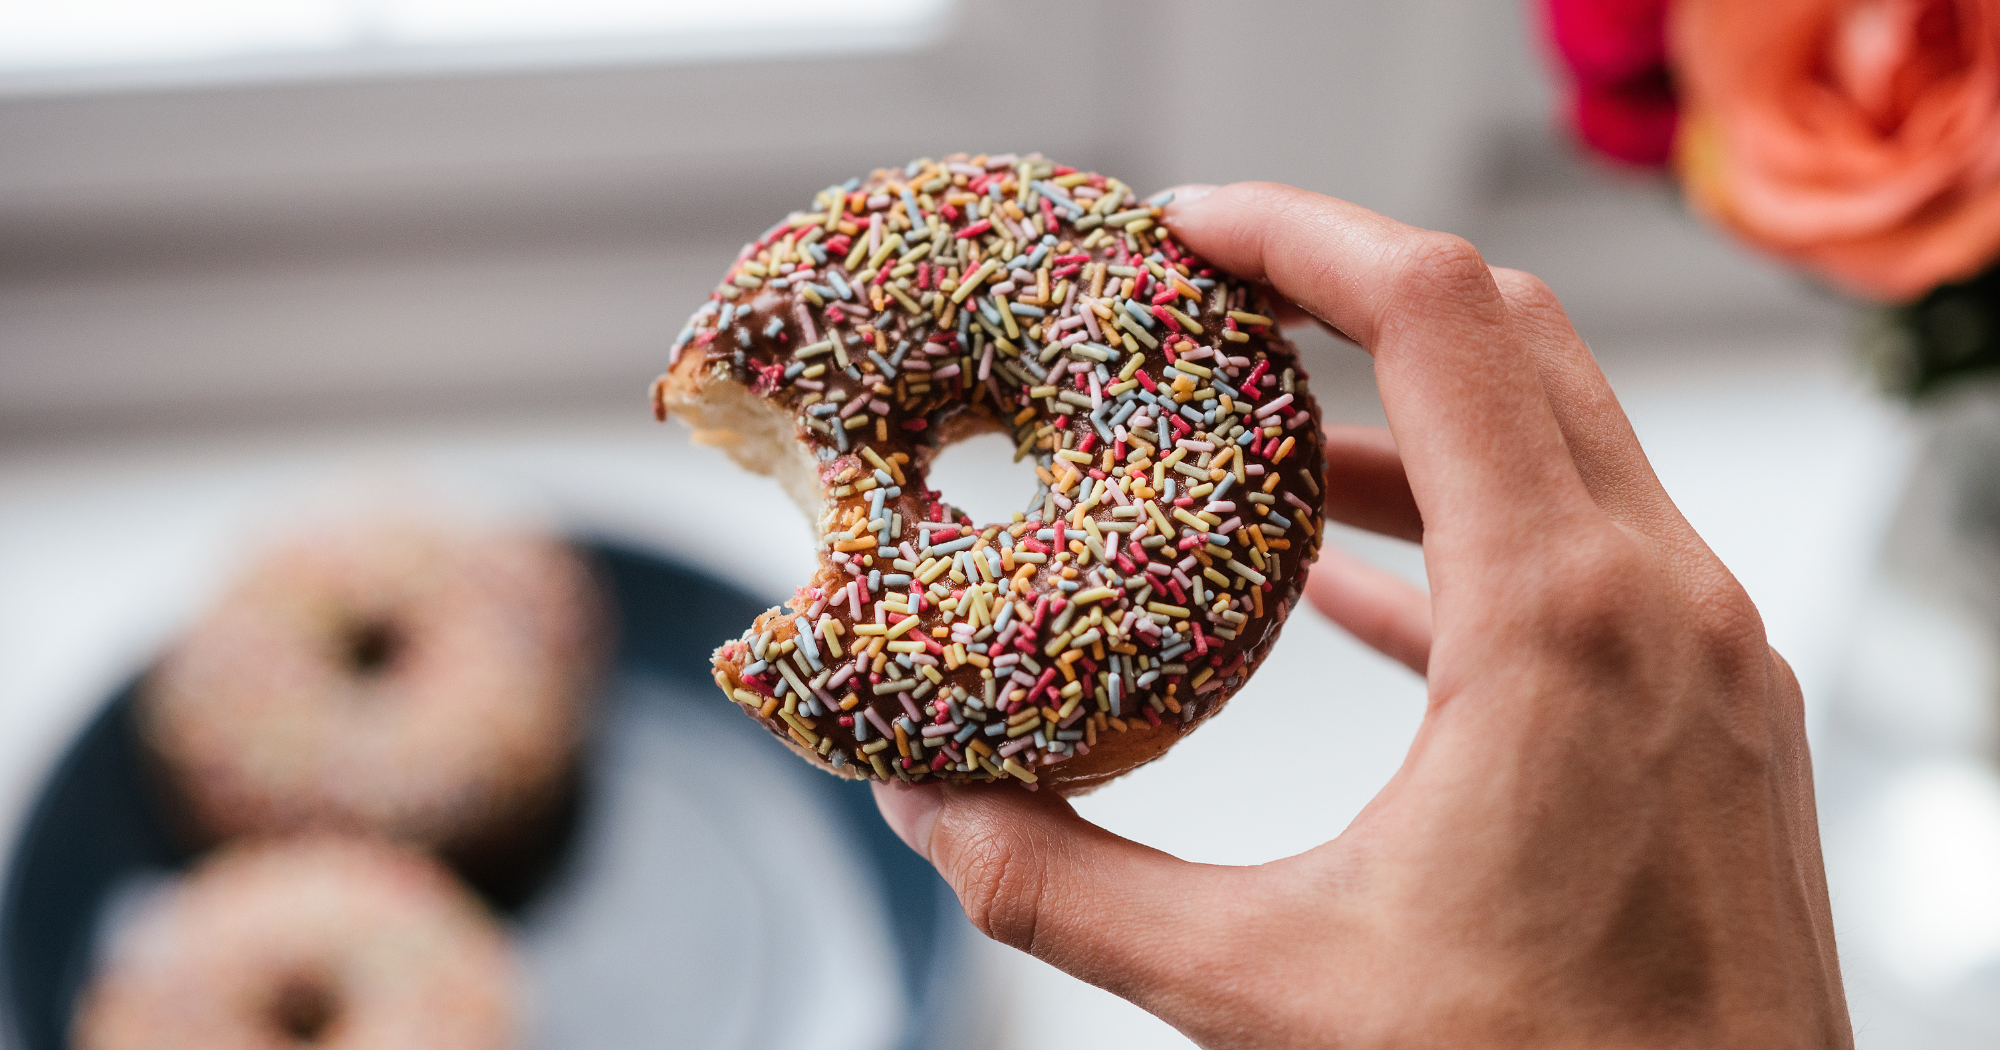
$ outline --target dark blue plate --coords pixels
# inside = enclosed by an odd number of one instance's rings
[[[177,843],[151,787],[133,722],[134,685],[112,697],[61,758],[35,800],[14,847],[0,910],[0,995],[4,995],[7,1043],[22,1050],[63,1050],[76,998],[88,980],[100,924],[118,889],[147,874],[183,870],[194,857]],[[614,680],[664,682],[674,688],[618,689],[616,703],[652,705],[643,715],[674,718],[698,712],[705,732],[763,738],[763,730],[746,719],[717,720],[709,712],[727,706],[716,696],[709,669],[709,651],[768,605],[714,578],[613,541],[586,544],[610,586],[618,613],[619,639]],[[964,957],[970,931],[949,888],[881,822],[866,785],[813,773],[802,781],[833,816],[838,832],[866,861],[860,877],[880,890],[885,942],[892,945],[908,1014],[899,1046],[912,1050],[933,1044],[925,1033],[945,1031],[950,1004],[965,984]],[[532,889],[524,899],[495,901],[507,912],[534,905]],[[767,737],[751,746],[783,750]],[[593,802],[586,789],[580,805],[587,811]]]

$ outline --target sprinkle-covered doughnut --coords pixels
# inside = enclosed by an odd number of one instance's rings
[[[366,840],[314,839],[233,847],[209,859],[178,884],[149,902],[133,924],[122,932],[79,1005],[71,1042],[81,1050],[247,1050],[299,1046],[352,1050],[423,1047],[433,1050],[507,1050],[519,1044],[519,975],[505,935],[477,901],[432,860]]]
[[[191,838],[200,843],[313,829],[371,833],[434,849],[475,866],[516,847],[516,839],[549,823],[565,796],[579,750],[602,651],[603,603],[589,568],[564,542],[532,534],[456,527],[413,517],[334,522],[289,536],[260,554],[208,613],[164,655],[147,678],[138,710],[141,733]]]
[[[1221,274],[1177,244],[1161,220],[1165,196],[1141,202],[1122,182],[1029,156],[956,156],[883,170],[826,190],[749,245],[674,343],[671,367],[654,385],[655,414],[678,413],[747,468],[776,475],[818,525],[820,570],[792,599],[715,652],[715,678],[725,693],[801,754],[842,776],[881,779],[1017,780],[1073,793],[1148,762],[1221,707],[1269,652],[1320,545],[1321,419],[1293,347],[1277,333],[1263,289]],[[1002,524],[975,524],[924,484],[927,464],[948,443],[985,430],[1008,433],[1041,482],[1025,510]]]

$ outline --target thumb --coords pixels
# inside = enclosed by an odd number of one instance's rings
[[[1025,792],[1008,786],[875,784],[875,798],[886,821],[904,841],[933,864],[956,893],[969,919],[982,933],[1146,1007],[1182,986],[1189,975],[1180,972],[1198,953],[1185,950],[1208,935],[1202,905],[1219,896],[1232,869],[1189,863],[1113,834],[1079,817],[1068,802],[1051,791]]]

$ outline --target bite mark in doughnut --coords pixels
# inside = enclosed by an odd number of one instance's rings
[[[775,475],[818,526],[820,564],[811,582],[714,654],[715,679],[724,693],[799,753],[841,776],[887,780],[1013,780],[1075,793],[1150,761],[1220,708],[1269,652],[1320,545],[1321,419],[1294,350],[1277,332],[1263,290],[1217,272],[1179,246],[1161,222],[1161,199],[1141,203],[1123,183],[1030,157],[957,155],[881,171],[825,191],[748,246],[675,342],[669,371],[653,386],[656,415],[679,414],[748,469]],[[977,525],[925,486],[925,470],[940,447],[984,430],[1008,433],[1041,482],[1027,510],[1005,524]]]

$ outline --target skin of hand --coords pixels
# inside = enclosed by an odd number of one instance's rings
[[[1820,848],[1800,690],[1786,663],[1768,646],[1758,610],[1665,494],[1608,384],[1551,292],[1530,274],[1489,267],[1464,239],[1401,225],[1353,204],[1275,184],[1182,189],[1167,219],[1181,241],[1222,269],[1262,282],[1371,353],[1389,428],[1330,427],[1327,512],[1333,519],[1423,544],[1430,595],[1330,547],[1312,571],[1307,592],[1317,607],[1356,636],[1428,677],[1428,709],[1400,770],[1338,838],[1301,855],[1249,868],[1188,863],[1092,826],[1052,793],[937,786],[876,786],[885,819],[952,884],[978,929],[1154,1012],[1204,1047],[1851,1047]]]

